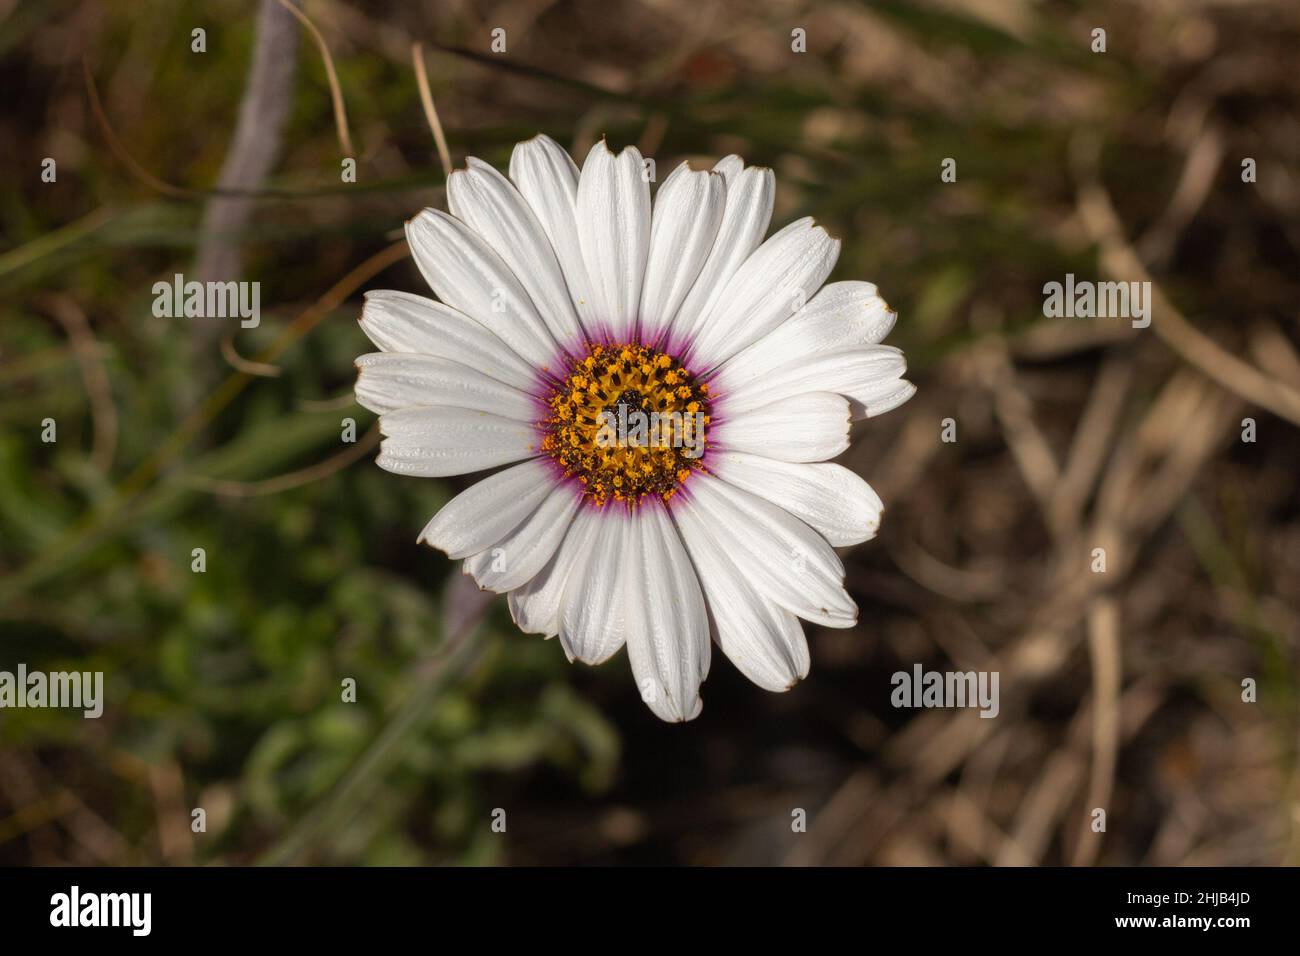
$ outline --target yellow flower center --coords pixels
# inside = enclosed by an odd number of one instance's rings
[[[668,501],[694,470],[701,469],[709,411],[708,384],[696,382],[675,358],[645,345],[588,345],[585,354],[576,358],[549,399],[550,416],[539,423],[544,433],[542,449],[560,465],[566,477],[575,477],[583,484],[586,496],[598,507],[612,499],[634,505],[650,493]]]

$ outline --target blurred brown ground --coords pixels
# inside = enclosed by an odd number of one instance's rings
[[[593,783],[560,758],[415,765],[400,805],[373,794],[276,797],[282,816],[260,811],[245,762],[259,729],[197,753],[183,741],[142,752],[121,726],[9,731],[0,763],[0,860],[10,863],[252,861],[328,803],[363,832],[380,805],[405,856],[316,831],[282,859],[348,862],[883,864],[1282,864],[1300,859],[1297,662],[1300,645],[1300,329],[1300,5],[1282,1],[1069,4],[959,0],[883,4],[652,0],[645,2],[369,3],[311,0],[305,4],[338,67],[364,188],[348,193],[336,184],[340,147],[319,49],[302,34],[287,129],[264,186],[325,192],[309,199],[257,198],[238,242],[246,274],[267,276],[284,315],[239,343],[245,355],[373,252],[421,205],[442,205],[439,164],[417,95],[410,46],[420,40],[453,161],[472,153],[504,166],[510,144],[543,129],[580,154],[602,133],[657,158],[658,169],[734,151],[777,170],[777,224],[812,213],[845,243],[834,278],[869,278],[901,314],[891,342],[905,348],[919,393],[902,409],[859,425],[845,462],[869,480],[888,506],[880,537],[844,554],[862,623],[848,632],[811,630],[812,673],[795,691],[775,697],[750,686],[716,653],[700,721],[666,728],[644,712],[621,658],[600,670],[555,668],[552,680],[595,704],[621,740],[617,768]],[[185,214],[140,228],[157,239],[95,249],[111,279],[2,259],[8,327],[31,321],[48,338],[0,337],[4,430],[31,429],[23,411],[44,393],[18,362],[79,330],[78,311],[125,356],[113,373],[117,396],[151,376],[135,319],[152,276],[190,267],[208,195],[162,197],[113,154],[88,104],[83,58],[125,151],[161,181],[204,189],[222,170],[243,86],[257,4],[230,0],[196,5],[56,3],[43,13],[0,1],[7,106],[0,127],[13,193],[3,202],[8,251],[105,207],[170,201]],[[44,626],[91,645],[105,617],[50,623],[44,609],[98,579],[87,564],[30,583],[18,573],[41,552],[13,545],[0,569],[11,581],[0,642]],[[1151,329],[1118,320],[1043,319],[1041,286],[1073,272],[1080,279],[1153,280],[1158,291]],[[913,667],[1001,672],[1001,715],[892,709],[890,674]],[[304,342],[287,379],[250,385],[285,399],[347,392],[356,290]],[[457,571],[409,545],[425,514],[377,512],[331,549],[434,589]],[[214,341],[199,341],[174,381],[150,385],[176,421],[228,372]],[[232,804],[215,850],[196,845],[168,814],[205,800]],[[480,710],[528,700],[530,682],[466,672]],[[85,447],[99,447],[103,425],[71,364],[57,386],[81,410]],[[208,28],[212,88],[190,73],[190,21]],[[365,285],[423,291],[413,265],[402,261]],[[508,807],[509,838],[482,850],[486,812]],[[45,155],[63,156],[57,193],[33,176]],[[475,824],[446,824],[453,793],[466,800]],[[154,653],[147,626],[124,661],[125,669]],[[144,441],[110,470],[119,479],[155,445]],[[123,434],[145,416],[143,398],[120,410]],[[487,52],[493,26],[507,29],[508,56]],[[522,644],[492,609],[504,654]],[[76,303],[60,320],[48,297],[57,290]],[[808,53],[790,53],[792,28],[807,29]],[[957,183],[939,181],[943,158],[957,160]],[[314,506],[341,501],[332,476]],[[1097,26],[1107,28],[1107,53],[1089,50]],[[1258,682],[1258,703],[1242,702],[1242,679]],[[1241,182],[1244,157],[1257,161],[1258,182]],[[1106,809],[1106,833],[1089,830],[1094,807]],[[808,833],[791,832],[794,809],[807,810]],[[1089,571],[1097,547],[1107,550],[1106,573]],[[940,441],[943,419],[955,419],[956,442]],[[188,509],[231,508],[197,495]],[[275,522],[230,509],[230,521]],[[327,441],[300,465],[332,455]],[[40,484],[70,480],[42,469]],[[1240,440],[1248,416],[1258,440]]]

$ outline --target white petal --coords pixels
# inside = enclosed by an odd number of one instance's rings
[[[568,349],[575,349],[585,338],[556,255],[541,224],[515,186],[491,165],[470,156],[467,169],[453,172],[446,185],[450,212],[476,231],[505,261],[531,298],[557,343]]]
[[[603,663],[623,646],[625,639],[624,579],[629,557],[628,525],[630,521],[624,508],[613,506],[601,510],[598,516],[600,526],[592,536],[590,546],[569,575],[561,601],[559,639],[569,658],[592,664]]]
[[[725,405],[726,417],[712,426],[708,439],[722,448],[793,462],[823,461],[835,457],[848,448],[850,413],[848,401],[842,396],[826,392],[807,392],[778,402],[734,413]]]
[[[915,385],[902,379],[890,379],[875,382],[845,394],[849,399],[853,420],[877,416],[900,406],[910,399],[916,392]]]
[[[900,380],[907,367],[902,351],[892,346],[874,345],[827,353],[789,363],[763,376],[733,387],[728,376],[720,372],[715,385],[711,379],[711,393],[723,396],[728,415],[786,400],[809,391],[834,392],[867,404],[876,399],[881,391],[891,395],[903,384]]]
[[[696,575],[676,530],[663,507],[653,502],[640,507],[629,523],[631,543],[625,583],[627,651],[641,699],[664,721],[679,722],[694,719],[702,709],[699,688],[708,671],[710,655],[709,632],[704,601]]]
[[[673,515],[697,572],[706,600],[714,637],[722,651],[746,677],[764,689],[778,692],[787,690],[808,673],[809,652],[802,628],[794,614],[765,598],[749,585],[735,563],[728,556],[696,509],[674,506]]]
[[[761,243],[769,225],[773,207],[775,185],[772,170],[761,167],[744,168],[738,157],[730,156],[718,163],[715,170],[723,174],[726,181],[726,205],[711,252],[675,318],[668,341],[672,354],[679,354],[699,331],[701,322],[713,309],[727,282]]]
[[[734,181],[743,171],[745,166],[742,158],[735,154],[729,154],[713,166],[714,171],[724,176],[730,185],[734,185]]]
[[[598,331],[619,342],[629,340],[635,328],[643,283],[651,229],[651,211],[649,190],[641,156],[635,148],[627,147],[616,157],[603,140],[592,147],[583,168],[577,193],[577,217],[580,243],[588,274],[593,283],[594,301],[603,326]]]
[[[549,571],[556,565],[554,556],[551,563],[531,581],[507,594],[507,603],[512,619],[520,630],[525,633],[544,635],[548,639],[558,634],[558,607],[563,588],[563,578],[553,579]]]
[[[531,391],[537,387],[536,371],[490,330],[469,316],[433,299],[398,291],[379,290],[366,293],[360,325],[373,343],[383,351],[426,354],[456,361],[522,390]]]
[[[417,265],[432,289],[444,303],[469,315],[491,330],[524,359],[538,368],[556,367],[559,349],[531,299],[509,267],[480,236],[461,221],[439,210],[427,209],[406,224],[406,235]]]
[[[355,361],[360,373],[355,388],[357,402],[371,411],[382,413],[400,408],[442,405],[486,411],[519,421],[530,422],[542,416],[545,407],[525,393],[458,362],[426,355],[380,352],[361,356]]]
[[[593,508],[580,508],[574,517],[562,542],[545,568],[531,580],[509,594],[508,603],[514,622],[526,633],[540,633],[548,637],[557,635],[560,629],[559,616],[565,586],[575,567],[584,565],[604,516]]]
[[[725,179],[717,172],[690,170],[688,163],[682,163],[659,188],[654,201],[651,238],[640,308],[639,339],[652,344],[657,343],[661,334],[670,327],[677,312],[711,252],[726,203]]]
[[[854,347],[879,344],[893,327],[898,315],[889,308],[872,283],[859,281],[843,281],[827,284],[801,309],[767,335],[756,341],[728,361],[718,370],[717,377],[726,381],[728,390],[734,391],[744,384],[790,364],[795,364],[820,355]]]
[[[879,526],[884,505],[871,487],[859,476],[838,464],[828,463],[790,463],[748,454],[718,450],[709,455],[709,470],[725,481],[761,497],[788,511],[823,535],[835,547],[857,544],[874,537]]]
[[[705,524],[713,536],[757,591],[804,619],[832,627],[849,628],[856,622],[857,608],[843,587],[844,567],[825,539],[785,510],[708,474],[697,474],[690,479],[684,501],[674,500],[674,514],[679,508]]]
[[[545,460],[537,457],[482,479],[449,501],[427,524],[417,540],[443,550],[451,559],[461,559],[489,548],[511,532],[534,511],[553,486],[551,468]]]
[[[427,477],[438,477],[470,473],[511,463],[537,454],[538,436],[534,426],[484,412],[452,407],[403,408],[380,416],[379,423],[381,432],[385,437],[377,461],[379,466],[395,473]]]
[[[517,144],[512,154],[509,170],[511,178],[543,227],[561,267],[570,296],[584,325],[589,332],[596,327],[598,316],[593,289],[586,267],[579,239],[576,211],[579,170],[567,152],[548,136],[540,134],[531,140]]]
[[[778,326],[806,303],[818,290],[832,269],[838,256],[840,243],[808,217],[792,223],[771,237],[749,256],[722,289],[709,312],[702,318],[691,352],[691,364],[704,371],[715,367]]]
[[[518,587],[535,577],[547,564],[564,538],[581,501],[581,490],[568,483],[553,487],[538,509],[505,538],[465,562],[465,572],[473,576],[481,588],[501,593]]]

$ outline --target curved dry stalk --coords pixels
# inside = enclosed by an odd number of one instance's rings
[[[1087,610],[1088,651],[1092,669],[1093,704],[1092,713],[1092,761],[1082,834],[1075,846],[1073,866],[1093,865],[1100,852],[1102,835],[1091,831],[1090,816],[1093,808],[1105,808],[1109,804],[1113,789],[1120,742],[1120,697],[1122,666],[1121,661],[1120,606],[1116,598],[1106,595],[1095,598]]]
[[[280,493],[326,478],[340,471],[361,458],[377,444],[379,439],[377,422],[359,441],[322,461],[295,471],[270,478],[252,482],[211,478],[200,475],[187,475],[184,480],[191,486],[220,496],[242,498],[256,497]]]
[[[257,377],[273,378],[280,376],[282,369],[272,364],[259,362],[247,359],[240,355],[234,347],[234,333],[228,330],[220,339],[220,350],[223,357],[230,366],[240,372]]]
[[[82,58],[83,74],[91,110],[111,151],[135,177],[157,192],[172,198],[193,198],[202,194],[197,191],[168,183],[155,176],[138,163],[121,142],[111,125],[103,108],[88,60]]]
[[[420,96],[427,123],[432,131],[445,177],[449,178],[453,170],[453,167],[445,134],[430,89],[423,52],[423,43],[412,43],[411,52]]]
[[[312,36],[320,51],[325,68],[330,91],[337,133],[344,156],[355,157],[347,120],[346,110],[341,88],[332,57],[321,33],[307,16],[288,0],[279,0],[279,3],[299,20]]]
[[[1107,359],[1101,367],[1079,422],[1073,434],[1066,461],[1059,480],[1053,487],[1047,511],[1048,524],[1058,540],[1067,540],[1077,535],[1082,523],[1085,504],[1098,479],[1106,459],[1106,452],[1119,426],[1121,413],[1134,377],[1133,364],[1125,357],[1116,356]]]
[[[59,323],[68,335],[86,390],[91,413],[93,432],[91,460],[97,470],[103,474],[109,473],[116,447],[118,432],[118,418],[103,357],[103,349],[99,346],[85,313],[72,297],[65,293],[43,295],[42,300],[47,310]]]
[[[1188,151],[1181,175],[1170,200],[1162,214],[1137,241],[1136,247],[1144,261],[1151,262],[1157,267],[1164,267],[1172,255],[1178,238],[1196,215],[1211,192],[1223,158],[1226,146],[1222,132],[1217,125],[1210,124],[1203,129]]]
[[[1099,142],[1091,136],[1078,134],[1072,144],[1071,155],[1079,182],[1077,204],[1080,219],[1100,251],[1099,259],[1104,271],[1119,279],[1150,283],[1152,308],[1161,314],[1151,322],[1151,328],[1171,349],[1215,383],[1246,400],[1300,427],[1300,391],[1270,377],[1252,365],[1222,348],[1194,327],[1168,299],[1124,234],[1124,229],[1098,173]]]
[[[135,178],[151,189],[171,198],[180,199],[192,199],[209,197],[232,198],[253,198],[272,197],[288,199],[301,199],[323,194],[323,190],[248,189],[215,187],[209,188],[196,188],[179,186],[162,179],[145,169],[126,148],[114,130],[103,108],[95,81],[87,60],[82,58],[83,72],[90,109],[112,153]],[[105,208],[72,225],[88,232],[101,225],[114,214]],[[0,258],[0,272],[9,271],[13,268],[4,258]],[[61,236],[61,242],[71,241],[72,236]]]
[[[1011,362],[1005,342],[999,334],[993,336],[971,356],[977,374],[988,389],[995,413],[1008,446],[1026,484],[1046,516],[1049,511],[1052,499],[1060,481],[1060,466],[1050,445],[1035,421],[1032,399],[1020,384]]]
[[[332,398],[318,399],[301,398],[297,400],[297,406],[301,411],[314,412],[336,411],[355,405],[355,393],[350,388],[348,391]]]

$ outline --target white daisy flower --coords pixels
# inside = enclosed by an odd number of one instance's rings
[[[729,155],[708,172],[681,165],[658,187],[653,205],[641,155],[630,147],[615,155],[603,141],[591,149],[581,170],[555,141],[541,135],[515,147],[508,177],[473,157],[446,184],[450,214],[428,208],[405,226],[414,260],[440,301],[391,290],[368,293],[360,325],[381,351],[358,358],[357,401],[381,416],[380,467],[405,476],[444,477],[500,468],[450,501],[425,527],[419,539],[444,551],[484,588],[507,594],[513,619],[524,632],[557,637],[569,659],[600,664],[625,646],[642,699],[664,721],[686,721],[698,715],[713,642],[753,682],[771,691],[786,690],[809,672],[809,653],[800,619],[829,627],[850,628],[858,616],[834,548],[859,543],[875,535],[883,505],[866,481],[830,460],[847,449],[850,420],[891,410],[913,395],[900,350],[880,344],[896,318],[870,282],[824,283],[841,245],[807,217],[764,239],[773,208],[774,174]]]

